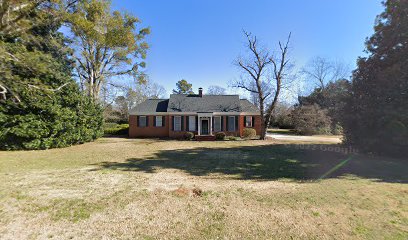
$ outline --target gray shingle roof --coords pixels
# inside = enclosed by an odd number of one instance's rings
[[[197,95],[173,94],[171,94],[167,111],[170,112],[240,112],[239,95],[203,95],[201,98]]]
[[[244,112],[259,112],[259,109],[253,104],[246,99],[240,99],[240,103],[241,111]]]
[[[131,110],[130,113],[145,112],[143,113],[160,112],[167,112],[167,110],[169,99],[149,99],[141,103]]]
[[[246,99],[239,99],[239,95],[204,95],[201,97],[197,95],[175,94],[171,94],[169,99],[149,99],[138,105],[130,111],[130,114],[142,113],[165,112],[245,112],[258,113],[260,110]]]

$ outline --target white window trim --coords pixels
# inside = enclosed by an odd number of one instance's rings
[[[218,132],[222,131],[222,123],[221,116],[214,116],[214,132]],[[219,129],[216,128],[216,122],[218,118],[219,120]]]
[[[233,123],[232,127],[233,125],[233,130],[231,131],[229,127],[230,126],[227,126],[228,133],[229,132],[234,132],[236,131],[235,126],[236,128],[235,123],[236,119],[235,118],[237,117],[233,116],[228,116],[228,125],[230,124],[231,124],[231,119],[231,118],[235,119],[232,121],[233,122],[232,125]]]
[[[189,124],[188,128],[189,126],[189,131],[194,131],[198,130],[196,128],[196,116],[189,116]]]
[[[139,122],[138,123],[139,127],[143,128],[146,127],[147,127],[146,124],[146,116],[139,116]],[[142,122],[143,124],[144,125],[141,124]],[[144,119],[143,121],[141,120]]]
[[[245,116],[245,127],[250,128],[253,126],[252,120],[252,116]],[[249,120],[249,127],[248,124],[248,118]]]
[[[155,126],[158,127],[163,127],[163,116],[156,116],[155,120],[156,118]],[[158,119],[160,119],[159,124],[160,122],[160,126],[158,123]]]
[[[175,132],[180,132],[182,128],[181,124],[182,126],[181,120],[181,116],[174,116],[173,126],[174,125],[173,127]],[[180,130],[176,129],[176,122],[178,118],[180,122],[180,129],[178,129]]]

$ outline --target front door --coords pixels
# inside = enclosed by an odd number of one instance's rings
[[[201,135],[208,135],[209,133],[209,121],[207,120],[202,120],[201,129]]]

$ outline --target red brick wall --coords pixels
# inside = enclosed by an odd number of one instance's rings
[[[256,131],[257,135],[261,135],[261,125],[262,119],[260,115],[256,116],[255,117],[254,128]]]
[[[240,119],[239,117],[238,128],[235,132],[229,132],[228,130],[227,121],[227,117],[229,116],[222,116],[223,118],[223,125],[224,133],[228,136],[236,136],[236,137],[240,136],[240,130],[239,130],[241,125],[240,124]]]
[[[129,117],[129,137],[161,137],[182,138],[185,133],[186,126],[183,126],[183,131],[177,131],[179,132],[172,131],[170,116],[163,116],[165,123],[165,127],[153,127],[154,116],[148,116],[148,120],[149,122],[148,127],[137,127],[137,116],[133,115]],[[227,136],[241,136],[242,138],[244,126],[245,116],[239,116],[238,125],[238,129],[234,132],[230,132],[226,131],[227,127],[226,120],[227,116],[223,116],[223,129]],[[254,116],[254,128],[258,136],[261,132],[261,116]],[[184,120],[183,123],[186,124],[186,118],[187,116],[183,116]],[[197,134],[196,130],[193,134]],[[212,133],[215,134],[215,132]]]
[[[238,136],[242,137],[243,135],[243,129],[246,127],[244,126],[245,116],[240,114],[238,122],[238,127],[237,131],[233,132],[229,132],[228,133],[227,128],[228,130],[226,120],[227,116],[223,116],[223,129],[224,129],[227,136]],[[261,131],[261,117],[259,116],[253,116],[254,118],[254,127],[253,127],[256,131],[257,135],[260,135]]]
[[[148,126],[146,127],[138,127],[137,124],[137,116],[133,115],[129,116],[129,137],[168,137],[169,135],[170,122],[169,121],[169,116],[163,116],[163,119],[165,123],[165,127],[155,127],[154,124],[154,116],[149,115],[148,118]]]
[[[169,136],[172,138],[183,138],[186,132],[187,127],[187,118],[190,116],[182,116],[183,120],[184,127],[183,125],[182,127],[182,131],[172,131],[172,128],[171,124],[172,124],[171,120],[169,120],[170,121],[169,131]],[[192,132],[196,135],[199,133],[196,131],[189,131]],[[171,116],[168,118],[171,119]]]
[[[259,135],[261,134],[261,116],[253,116],[254,118],[254,124],[253,128],[256,130],[256,134]],[[239,120],[240,128],[240,135],[242,138],[243,134],[243,129],[247,127],[244,126],[245,118],[245,116],[240,116],[240,122]]]

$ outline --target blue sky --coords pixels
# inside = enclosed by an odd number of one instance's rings
[[[264,45],[269,48],[276,48],[278,41],[286,38],[289,32],[292,32],[291,56],[298,68],[302,67],[309,59],[315,56],[320,56],[343,61],[354,68],[357,57],[363,55],[365,37],[372,35],[375,17],[383,10],[380,0],[250,0],[172,0],[113,0],[113,9],[129,12],[139,17],[143,22],[143,26],[150,26],[152,32],[147,41],[151,46],[147,60],[147,72],[152,80],[164,86],[169,94],[177,81],[183,78],[192,83],[195,91],[199,87],[206,88],[211,85],[217,85],[227,88],[229,82],[239,77],[240,73],[239,69],[232,64],[234,60],[245,52],[244,44],[245,40],[241,30],[244,29],[258,36]],[[234,89],[229,91],[234,94]]]

